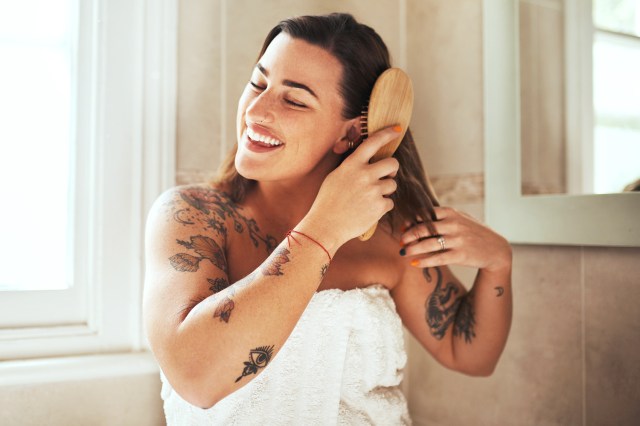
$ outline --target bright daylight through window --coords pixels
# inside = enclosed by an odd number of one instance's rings
[[[73,10],[71,0],[1,0],[0,5],[0,56],[2,63],[0,70],[0,105],[2,153],[0,157],[0,192],[3,202],[0,224],[0,258],[3,266],[0,270],[0,290],[49,290],[66,288],[72,285],[72,225],[71,175],[74,139],[73,129],[74,105],[73,98],[74,90],[73,75],[74,59],[72,38]]]
[[[594,193],[618,192],[640,178],[640,6],[640,0],[595,0],[593,4],[594,35],[593,54],[594,150]]]

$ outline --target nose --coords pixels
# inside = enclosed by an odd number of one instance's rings
[[[268,89],[262,92],[249,103],[245,114],[248,121],[255,123],[260,123],[260,124],[273,122],[274,116],[273,117],[274,101],[273,96]]]

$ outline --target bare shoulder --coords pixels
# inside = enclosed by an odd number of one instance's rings
[[[152,225],[160,225],[162,222],[184,227],[200,228],[204,231],[211,231],[224,237],[226,229],[224,223],[230,212],[237,207],[225,190],[208,184],[195,184],[193,185],[177,186],[166,191],[157,198],[152,207],[149,214],[148,223]]]

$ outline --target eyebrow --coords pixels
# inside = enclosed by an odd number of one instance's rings
[[[281,81],[283,85],[290,87],[304,90],[308,92],[318,100],[318,97],[313,90],[304,84],[287,79]],[[269,73],[259,62],[256,66],[265,77],[268,77]]]

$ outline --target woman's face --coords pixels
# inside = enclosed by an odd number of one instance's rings
[[[338,159],[337,153],[345,152],[346,143],[341,141],[355,120],[342,119],[343,101],[339,91],[339,85],[342,75],[342,66],[334,56],[319,47],[281,33],[271,43],[254,68],[250,79],[239,101],[237,119],[238,149],[235,162],[238,172],[246,178],[261,181],[275,181],[301,178],[312,172],[327,173],[336,166]]]

